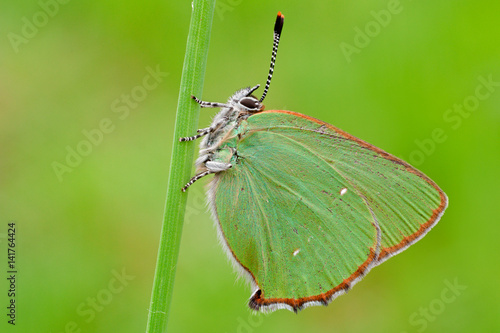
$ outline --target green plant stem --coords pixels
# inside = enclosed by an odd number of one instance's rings
[[[190,95],[201,97],[209,46],[210,34],[216,0],[194,0],[185,56],[180,88],[173,141],[174,141],[169,176],[166,202],[157,261],[146,332],[162,332],[166,331],[172,296],[187,197],[187,193],[180,192],[191,176],[193,154],[195,146],[195,142],[179,142],[180,137],[193,135],[196,131],[199,117],[199,105],[191,99]]]

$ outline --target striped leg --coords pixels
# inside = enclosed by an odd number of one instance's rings
[[[194,136],[188,137],[182,137],[178,140],[181,142],[186,141],[192,141],[197,139],[203,136],[208,134],[214,130],[214,128],[210,127],[206,128],[197,130],[198,134]]]
[[[220,162],[214,161],[207,161],[205,164],[208,170],[200,173],[194,176],[182,189],[183,192],[185,192],[189,186],[190,186],[195,182],[203,177],[208,175],[211,174],[221,172],[227,170],[233,166],[229,163]]]
[[[197,102],[203,108],[218,108],[231,107],[228,105],[223,103],[211,102],[202,101],[192,95],[191,98]]]
[[[189,186],[190,186],[195,182],[203,177],[216,172],[212,171],[209,170],[198,174],[191,178],[191,180],[182,188],[182,192],[185,192]]]
[[[203,129],[198,129],[197,132],[199,134],[189,137],[182,137],[178,140],[182,142],[185,141],[192,141],[211,133],[217,129],[224,126],[228,123],[228,118],[224,118],[219,121],[211,126]]]

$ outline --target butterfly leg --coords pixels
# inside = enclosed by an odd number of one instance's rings
[[[229,163],[217,162],[213,161],[209,161],[205,163],[205,165],[208,170],[200,173],[191,178],[191,179],[182,189],[183,192],[185,192],[189,186],[190,186],[195,182],[203,177],[207,176],[207,175],[224,171],[232,167],[233,166]]]
[[[197,102],[203,108],[216,108],[231,107],[227,104],[214,102],[208,102],[199,100],[199,99],[192,95],[191,98]]]
[[[208,170],[207,171],[200,173],[191,178],[191,180],[182,188],[182,192],[185,192],[189,186],[190,186],[195,182],[203,177],[215,172]]]
[[[194,136],[188,137],[182,137],[178,140],[182,142],[187,141],[192,141],[204,136],[214,131],[218,128],[225,126],[228,122],[228,118],[223,118],[218,122],[210,127],[209,127],[202,129],[198,129],[197,132],[198,134]]]
[[[213,130],[214,132],[214,128],[210,127],[202,129],[200,129],[196,130],[198,134],[190,137],[182,137],[178,140],[181,142],[186,141],[191,141],[195,140],[212,132]]]

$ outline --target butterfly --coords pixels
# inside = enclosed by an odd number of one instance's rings
[[[419,240],[439,221],[449,203],[446,195],[431,179],[404,161],[323,121],[296,112],[279,110],[265,110],[262,103],[268,91],[273,73],[277,50],[285,17],[279,12],[274,27],[274,39],[270,70],[262,97],[258,100],[253,94],[260,85],[242,89],[233,94],[226,103],[205,102],[191,96],[202,108],[221,108],[209,127],[200,129],[195,136],[180,138],[180,141],[191,141],[202,137],[199,156],[196,162],[198,173],[184,186],[183,191],[199,179],[210,174],[214,174],[207,193],[208,200],[221,242],[235,269],[250,280],[253,291],[249,301],[249,308],[260,311],[286,309],[296,312],[310,306],[327,304],[350,289],[374,267],[406,249]]]

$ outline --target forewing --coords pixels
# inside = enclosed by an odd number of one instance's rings
[[[347,191],[353,191],[364,198],[370,210],[374,213],[382,231],[381,243],[382,247],[378,259],[378,264],[400,252],[421,238],[436,224],[446,208],[448,203],[446,195],[431,179],[405,162],[325,122],[293,112],[285,111],[267,111],[248,118],[248,134],[255,132],[265,131],[273,133],[277,136],[283,136],[302,145],[328,163],[348,184]]]

